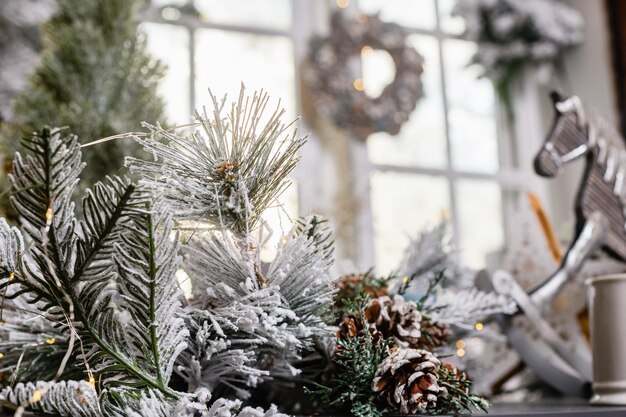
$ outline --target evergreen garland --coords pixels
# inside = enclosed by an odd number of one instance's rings
[[[441,387],[437,398],[429,398],[424,408],[431,415],[485,407],[484,400],[469,393],[470,381],[460,370],[440,364],[434,353],[445,342],[446,326],[466,324],[468,317],[459,317],[460,306],[442,303],[442,284],[450,254],[440,227],[413,242],[399,270],[409,275],[378,279],[372,273],[349,277],[349,285],[337,286],[331,272],[333,248],[332,235],[324,220],[315,216],[299,219],[278,244],[276,257],[269,263],[261,263],[258,230],[263,227],[262,213],[287,186],[287,177],[296,164],[303,139],[282,125],[280,108],[265,118],[268,97],[263,92],[247,96],[242,88],[239,98],[227,109],[226,102],[211,96],[213,111],[197,112],[195,128],[189,132],[147,124],[150,134],[135,138],[154,158],[148,161],[131,157],[125,162],[141,179],[137,184],[124,177],[110,176],[84,192],[81,216],[77,216],[72,198],[84,167],[78,138],[63,129],[45,128],[24,141],[25,154],[14,155],[11,203],[20,217],[20,227],[13,227],[0,218],[0,405],[15,410],[18,417],[27,410],[65,417],[284,417],[273,404],[260,409],[245,405],[264,381],[281,388],[315,384],[327,407],[346,405],[358,417],[375,417],[394,408],[384,404],[372,385],[397,357],[436,361],[426,364]],[[510,303],[491,294],[458,291],[457,296],[475,321],[485,314],[508,311]],[[191,297],[183,297],[176,276],[181,267],[192,279]],[[411,286],[428,288],[417,303],[397,294]],[[192,235],[181,239],[176,231],[191,226]],[[406,386],[416,381],[385,375]],[[406,372],[416,370],[420,363],[411,363]],[[421,337],[420,332],[434,331],[432,337]],[[333,322],[341,324],[335,338]],[[428,342],[434,351],[423,350]],[[378,297],[369,301],[365,293]]]

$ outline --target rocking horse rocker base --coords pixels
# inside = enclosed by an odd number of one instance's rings
[[[532,369],[545,381],[564,394],[589,397],[591,393],[592,370],[590,353],[585,349],[576,349],[568,346],[540,313],[549,307],[564,285],[578,274],[586,260],[594,252],[600,248],[619,261],[626,261],[626,149],[623,140],[605,119],[597,118],[589,120],[579,98],[575,96],[565,99],[553,92],[552,97],[556,114],[553,126],[542,148],[535,158],[535,170],[541,176],[554,177],[566,163],[586,155],[585,174],[578,191],[576,206],[577,223],[575,237],[556,272],[542,284],[527,294],[509,273],[498,270],[491,279],[491,285],[496,292],[509,296],[518,304],[518,311],[512,315],[502,315],[499,320],[509,340],[525,362]],[[613,404],[624,404],[624,387],[620,387],[620,395]],[[611,399],[605,396],[603,403]]]

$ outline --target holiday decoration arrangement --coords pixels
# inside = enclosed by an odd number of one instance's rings
[[[129,157],[125,164],[141,179],[135,183],[121,176],[109,176],[84,193],[80,218],[72,198],[84,167],[78,138],[64,129],[46,128],[24,140],[24,152],[16,153],[10,178],[13,205],[21,220],[17,228],[0,219],[0,405],[20,417],[28,411],[57,416],[151,416],[267,417],[302,412],[307,405],[326,412],[345,409],[358,416],[377,416],[384,412],[438,414],[486,408],[486,401],[470,393],[471,379],[446,359],[446,342],[451,330],[469,328],[488,314],[511,311],[511,303],[503,297],[470,289],[450,289],[445,284],[454,274],[441,226],[413,241],[397,274],[381,280],[370,273],[335,279],[331,272],[333,248],[331,233],[324,221],[314,216],[298,220],[278,245],[276,257],[268,264],[260,261],[262,214],[287,186],[286,176],[295,168],[304,139],[281,121],[282,109],[266,115],[269,98],[263,92],[245,96],[244,89],[234,103],[211,96],[210,110],[196,113],[192,131],[145,124],[148,133],[134,137],[153,157],[145,160]],[[290,405],[286,390],[298,390],[309,399]],[[192,290],[184,296],[178,276],[187,274]],[[280,398],[276,405],[263,403],[269,398]],[[405,294],[421,294],[415,301]]]
[[[330,121],[359,139],[366,140],[369,135],[378,132],[386,132],[395,135],[409,118],[422,94],[421,75],[423,71],[423,59],[417,51],[406,44],[407,32],[397,24],[384,22],[379,17],[361,14],[355,17],[350,17],[341,12],[336,12],[331,18],[331,33],[325,37],[316,37],[311,42],[309,56],[303,68],[304,78],[316,112]],[[379,49],[388,52],[395,64],[395,76],[393,81],[385,87],[379,97],[371,98],[365,93],[363,82],[351,61],[359,58],[363,50]]]

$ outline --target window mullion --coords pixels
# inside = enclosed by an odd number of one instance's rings
[[[452,158],[452,143],[450,137],[449,114],[449,107],[445,76],[445,64],[443,54],[443,45],[444,37],[440,26],[439,5],[438,0],[435,0],[436,24],[436,31],[435,35],[437,39],[441,84],[442,97],[446,143],[447,172],[451,173],[453,169]],[[456,180],[454,175],[447,174],[450,203],[450,219],[453,230],[453,243],[455,247],[459,247],[460,243],[460,230],[458,218],[456,195]]]

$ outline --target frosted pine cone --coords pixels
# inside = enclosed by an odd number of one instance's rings
[[[447,345],[450,332],[449,326],[447,324],[435,322],[426,317],[421,321],[421,336],[419,342],[419,348],[431,351],[436,348]]]
[[[393,299],[388,296],[384,296],[371,300],[365,312],[367,321],[374,324],[379,332],[386,338],[393,337],[399,346],[415,348],[419,347],[421,332],[421,324],[422,316],[415,302],[411,301],[406,301],[401,295],[395,295]]]
[[[386,400],[389,405],[404,414],[420,414],[425,413],[436,408],[438,398],[448,393],[446,388],[439,386],[437,374],[441,363],[432,353],[424,350],[405,348],[396,348],[382,361],[377,370],[372,385],[372,389],[380,399]]]

